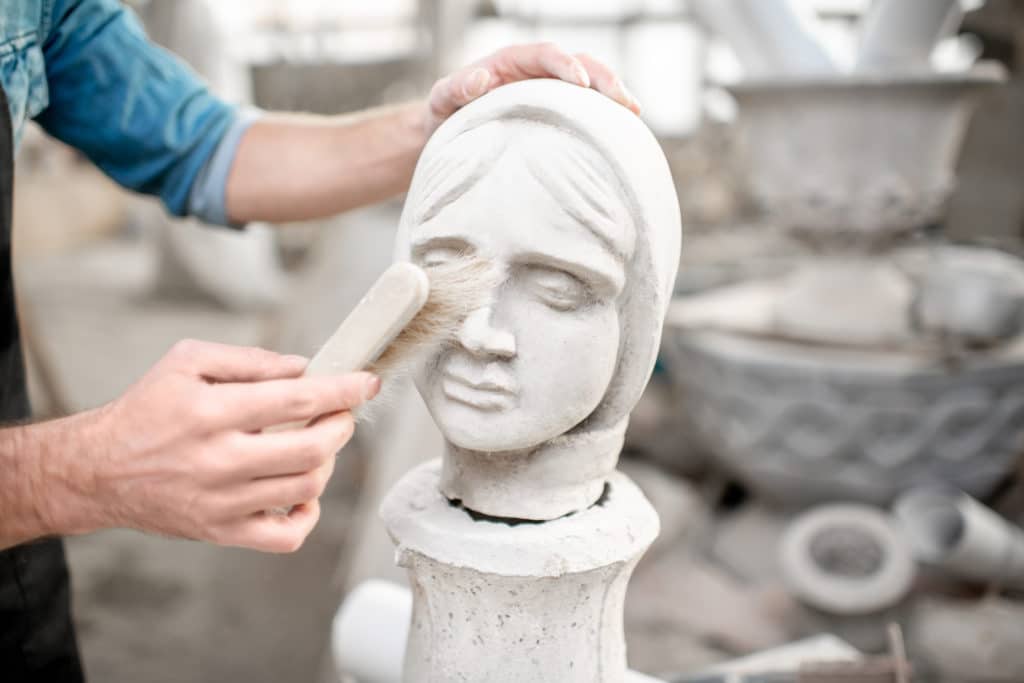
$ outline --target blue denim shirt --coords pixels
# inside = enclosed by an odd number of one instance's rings
[[[178,59],[148,41],[136,17],[117,0],[1,0],[0,5],[0,82],[8,98],[17,141],[26,120],[35,119],[48,133],[78,149],[118,183],[133,190],[159,196],[173,215],[193,214],[211,223],[225,224],[224,192],[227,176],[241,135],[253,119],[212,95],[198,77]]]

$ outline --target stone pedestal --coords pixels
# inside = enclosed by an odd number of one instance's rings
[[[658,516],[638,488],[622,473],[613,473],[599,502],[586,510],[551,521],[514,524],[480,517],[452,503],[439,492],[441,461],[432,461],[411,471],[392,490],[382,504],[382,516],[397,547],[397,562],[408,570],[414,597],[413,615],[404,669],[405,683],[436,683],[459,680],[468,683],[624,683],[627,673],[622,623],[626,586],[635,564],[659,532]]]

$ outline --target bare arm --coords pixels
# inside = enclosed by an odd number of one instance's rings
[[[253,125],[241,140],[229,177],[226,193],[227,214],[234,223],[255,220],[286,222],[327,216],[393,196],[407,190],[416,161],[430,134],[454,111],[500,85],[529,78],[552,77],[596,89],[638,113],[639,105],[609,68],[586,55],[570,55],[550,43],[508,47],[435,83],[427,100],[348,116],[331,117],[274,113]]]
[[[76,525],[88,526],[87,519],[92,516],[91,506],[71,501],[74,497],[67,485],[70,475],[66,459],[60,455],[60,449],[89,451],[95,417],[93,413],[84,413],[72,417],[36,425],[18,426],[0,430],[0,549],[45,536],[61,533],[54,520],[54,507],[59,503],[80,508]]]
[[[421,102],[346,116],[331,117],[295,114],[271,114],[252,125],[241,141],[228,181],[226,197],[228,216],[234,222],[257,220],[280,222],[304,220],[336,214],[352,208],[376,202],[401,192],[407,187],[420,151],[426,140]]]
[[[180,343],[121,397],[104,407],[59,420],[0,430],[0,549],[44,536],[79,534],[105,528],[121,527],[276,552],[298,549],[319,518],[318,500],[332,472],[337,451],[350,439],[354,426],[349,410],[376,395],[380,381],[364,372],[335,377],[301,378],[305,360],[255,349],[188,341]],[[316,420],[308,427],[281,432],[262,433],[267,426]],[[264,510],[292,507],[290,515],[266,515]]]

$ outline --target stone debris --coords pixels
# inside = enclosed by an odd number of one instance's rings
[[[1020,334],[1024,325],[1024,268],[1016,258],[994,250],[982,249],[948,248],[937,253],[924,264],[921,256],[911,262],[917,266],[915,299],[910,318],[921,333],[937,336],[961,347],[987,348],[1008,342]]]
[[[914,294],[913,282],[887,258],[831,257],[804,264],[781,280],[772,311],[772,329],[768,332],[784,339],[833,346],[868,348],[903,347],[913,342],[914,332],[910,324],[908,313]]]
[[[863,659],[863,654],[841,639],[829,634],[824,634],[730,661],[684,678],[681,683],[745,683],[750,679],[770,673],[777,675],[784,674],[797,674],[801,666],[807,662],[832,662],[855,663]]]
[[[782,585],[783,577],[778,559],[778,547],[789,519],[783,514],[756,501],[728,514],[719,515],[715,522],[715,532],[710,552],[713,559],[727,569],[738,578],[753,585]]]
[[[901,627],[891,623],[888,627],[889,654],[882,656],[864,656],[849,644],[833,635],[826,634],[740,659],[684,679],[681,683],[910,683],[914,668],[907,659]]]
[[[939,596],[922,596],[913,609],[908,622],[908,649],[915,660],[928,669],[928,673],[949,681],[986,681],[1012,683],[1020,682],[1024,666],[1024,606],[1021,602],[995,596],[985,597],[979,600],[952,599]]]
[[[626,607],[627,631],[645,624],[673,625],[678,631],[685,631],[695,641],[705,647],[723,651],[735,656],[765,649],[783,644],[793,639],[792,624],[788,617],[800,615],[799,606],[780,592],[769,593],[755,589],[733,578],[685,546],[681,546],[638,568],[633,578]],[[634,662],[638,668],[644,669],[643,663]]]

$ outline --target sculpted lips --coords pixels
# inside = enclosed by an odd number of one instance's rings
[[[518,390],[513,379],[494,363],[489,364],[476,373],[469,368],[460,367],[460,363],[451,363],[442,373],[442,389],[445,396],[451,400],[484,411],[498,411],[514,407],[517,401]]]

